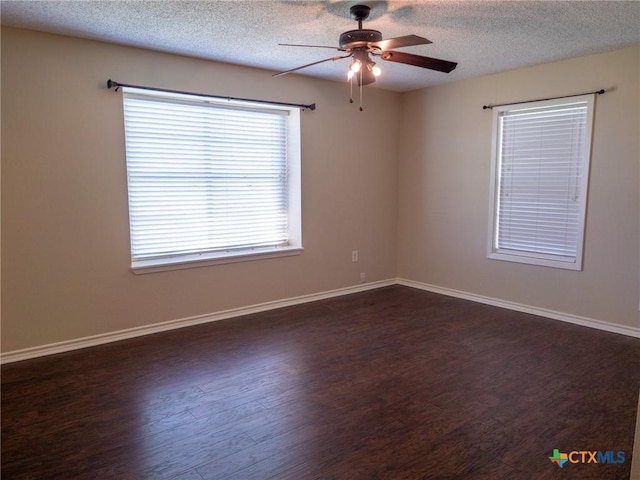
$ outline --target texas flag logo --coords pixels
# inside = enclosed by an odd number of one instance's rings
[[[561,469],[568,460],[568,455],[565,453],[561,453],[558,448],[553,450],[553,455],[547,458],[549,458],[550,459],[552,463],[556,463]]]

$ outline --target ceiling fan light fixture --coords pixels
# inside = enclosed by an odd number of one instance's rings
[[[360,71],[362,67],[361,61],[357,59],[353,59],[349,69],[351,72],[356,73]]]

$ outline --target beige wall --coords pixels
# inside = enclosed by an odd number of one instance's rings
[[[473,294],[621,325],[638,328],[639,261],[640,243],[639,233],[640,97],[640,46],[605,54],[584,57],[497,74],[409,93],[403,97],[403,120],[399,175],[398,276],[418,282]],[[487,259],[488,219],[492,120],[491,110],[482,110],[482,105],[512,102],[593,91],[601,88],[608,90],[596,102],[590,185],[583,272],[577,272]]]
[[[8,28],[2,29],[2,351],[6,352],[166,321],[357,285],[363,270],[371,282],[396,277],[397,159],[400,94],[368,89],[364,113],[348,103],[348,83],[326,82],[293,75],[274,79],[269,72],[132,48]],[[302,112],[303,254],[299,256],[141,275],[130,274],[122,105],[121,95],[105,88],[108,77],[121,82],[207,93],[290,102],[318,103],[316,112]],[[360,263],[351,263],[351,250],[360,250]]]
[[[273,79],[269,72],[156,52],[15,29],[2,28],[2,352],[6,352],[351,286],[359,283],[359,272],[366,271],[368,282],[399,277],[426,284],[638,328],[639,273],[640,47],[513,71],[403,94],[367,89],[363,114],[348,102],[348,85],[295,76]],[[121,82],[233,96],[318,104],[316,112],[302,112],[304,253],[300,256],[141,275],[130,274],[122,106],[120,94],[104,89],[108,77]],[[597,99],[584,271],[574,272],[486,259],[490,168],[491,115],[482,105],[589,91],[604,87],[609,93]],[[360,251],[360,263],[350,262],[353,249]]]

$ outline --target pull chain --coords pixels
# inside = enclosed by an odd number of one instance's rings
[[[359,75],[359,110],[363,112],[362,100],[363,102],[363,84],[362,80],[363,78],[361,69],[359,72],[354,75],[350,76],[349,80],[350,90],[350,94],[349,103],[354,103],[353,96],[353,78],[357,75]]]
[[[349,78],[350,90],[350,94],[349,103],[353,103],[353,75]]]
[[[360,69],[360,111],[362,111],[362,69]]]
[[[362,78],[363,80],[362,70],[364,69],[361,69],[359,73],[360,73],[359,98],[360,96],[359,101],[360,105],[358,110],[363,111],[362,103],[363,95],[362,96],[363,85]]]

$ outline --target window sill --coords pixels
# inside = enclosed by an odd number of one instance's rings
[[[488,256],[489,259],[513,262],[541,266],[578,271],[582,270],[581,260],[568,257],[556,257],[541,255],[528,254],[524,252],[518,252],[506,253],[507,251],[501,251],[499,252],[490,252]]]
[[[302,247],[293,246],[291,247],[283,247],[246,250],[235,252],[220,252],[204,254],[196,254],[149,260],[137,261],[133,261],[130,269],[133,274],[146,274],[167,271],[212,266],[233,263],[266,259],[300,255],[303,251]]]

